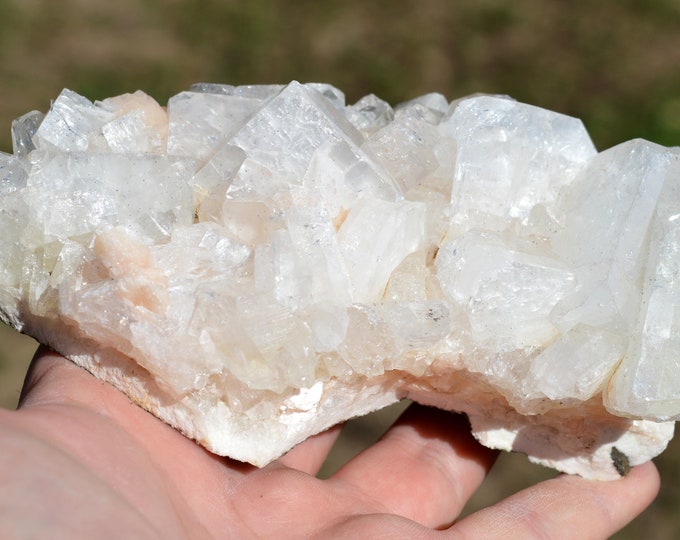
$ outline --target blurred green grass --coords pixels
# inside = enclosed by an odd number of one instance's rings
[[[286,82],[291,80],[329,82],[346,92],[349,103],[372,92],[394,104],[426,92],[439,91],[451,99],[476,92],[508,94],[519,100],[582,118],[600,150],[638,136],[666,145],[680,145],[680,0],[565,2],[561,0],[390,0],[363,1],[261,0],[117,0],[0,0],[0,150],[11,151],[10,121],[31,109],[46,110],[62,88],[68,87],[95,100],[141,88],[161,102],[193,83],[201,81],[235,84]],[[614,538],[632,539],[650,535],[659,539],[680,538],[679,443],[675,443],[658,461],[663,477],[662,493],[650,510]],[[504,455],[467,511],[484,506],[553,472],[528,464],[522,456]],[[25,370],[36,344],[2,327],[0,331],[0,405],[14,407]],[[399,411],[395,409],[350,424],[328,470],[373,440]]]
[[[680,0],[661,0],[645,3],[629,0],[566,3],[560,0],[473,0],[329,1],[293,0],[266,1],[182,0],[66,0],[57,3],[46,0],[0,0],[0,73],[3,97],[0,112],[3,124],[32,108],[45,109],[63,86],[97,99],[140,88],[162,101],[196,81],[227,82],[232,84],[286,82],[291,80],[331,82],[346,92],[350,102],[372,92],[393,103],[430,91],[439,91],[452,98],[475,92],[505,93],[523,101],[583,118],[600,149],[634,137],[643,137],[667,145],[677,144],[680,134]],[[10,141],[5,129],[0,144],[7,150]]]

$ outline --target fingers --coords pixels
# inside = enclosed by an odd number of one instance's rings
[[[335,443],[340,434],[342,426],[338,425],[330,429],[315,436],[311,437],[291,450],[284,456],[277,461],[283,465],[314,475],[319,471],[332,447]]]
[[[27,372],[19,401],[19,408],[24,408],[48,402],[60,402],[68,400],[75,394],[74,389],[81,393],[88,393],[91,388],[99,386],[94,378],[86,372],[58,354],[41,345],[36,352]]]
[[[563,475],[528,488],[490,507],[475,513],[457,523],[451,530],[464,538],[482,537],[490,539],[514,539],[553,538],[586,540],[607,538],[630,522],[652,502],[658,492],[659,486],[658,472],[652,462],[633,468],[625,478],[609,482],[590,481],[574,476]]]
[[[482,446],[471,436],[467,419],[463,416],[413,404],[380,441],[349,462],[332,477],[330,481],[346,483],[381,504],[382,508],[377,510],[395,514],[409,518],[429,527],[443,527],[450,523],[460,512],[470,496],[481,482],[495,460],[497,453]]]
[[[186,440],[186,446],[192,449],[195,445],[176,431],[136,405],[124,394],[108,384],[99,380],[86,371],[57,353],[42,347],[37,352],[29,368],[19,402],[20,412],[30,414],[37,412],[39,418],[49,418],[53,416],[64,425],[69,422],[75,426],[94,419],[98,428],[115,424],[116,428],[132,434],[153,452],[164,452],[166,447],[178,452],[177,447]],[[85,440],[89,438],[86,431],[77,436]]]
[[[115,416],[138,410],[122,392],[94,377],[84,369],[76,365],[58,353],[41,346],[37,351],[29,367],[24,383],[19,401],[19,410],[43,405],[78,404],[94,411],[105,412]]]

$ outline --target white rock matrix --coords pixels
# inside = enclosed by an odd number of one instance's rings
[[[347,107],[343,93],[328,84],[237,86],[200,84],[171,98],[165,109],[142,91],[94,102],[65,89],[46,115],[33,111],[12,123],[14,154],[0,154],[0,313],[2,320],[53,348],[129,395],[135,402],[217,454],[263,466],[316,432],[404,398],[468,414],[475,436],[487,446],[526,453],[533,461],[590,478],[612,479],[663,451],[680,416],[680,150],[634,139],[598,154],[580,120],[501,97],[474,96],[449,103],[441,94],[427,94],[393,108],[372,94]]]

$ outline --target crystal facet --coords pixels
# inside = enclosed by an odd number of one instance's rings
[[[130,395],[137,403],[215,452],[263,466],[306,438],[337,423],[405,398],[469,414],[475,436],[487,446],[525,452],[533,460],[567,472],[604,480],[620,475],[622,461],[634,466],[662,452],[680,415],[680,218],[680,151],[637,139],[598,154],[580,120],[497,96],[474,96],[449,103],[441,94],[428,94],[393,107],[372,94],[346,107],[344,94],[328,84],[241,86],[198,84],[172,98],[164,109],[142,91],[94,103],[65,89],[46,115],[33,111],[12,125],[14,155],[0,155],[0,314],[2,320],[42,341]]]

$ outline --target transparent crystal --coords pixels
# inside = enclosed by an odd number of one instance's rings
[[[17,156],[25,156],[36,148],[33,142],[33,137],[40,125],[45,115],[38,111],[32,111],[13,121],[12,126],[12,137],[13,153]]]
[[[346,113],[347,118],[355,128],[365,134],[370,134],[385,126],[394,119],[394,112],[392,108],[388,103],[374,95],[370,94],[361,98],[360,100],[346,108]]]
[[[532,459],[564,471],[605,479],[619,475],[610,455],[614,448],[636,465],[662,452],[680,415],[680,381],[676,366],[680,340],[680,152],[637,139],[597,154],[580,120],[501,97],[477,95],[449,102],[440,94],[427,94],[393,107],[372,94],[347,107],[343,92],[325,83],[286,85],[196,85],[169,100],[167,111],[142,91],[95,102],[64,89],[47,114],[29,113],[13,123],[14,155],[0,154],[0,319],[32,335],[124,391],[150,411],[215,452],[262,465],[330,425],[405,398],[469,414],[474,435],[487,446],[523,451]]]

